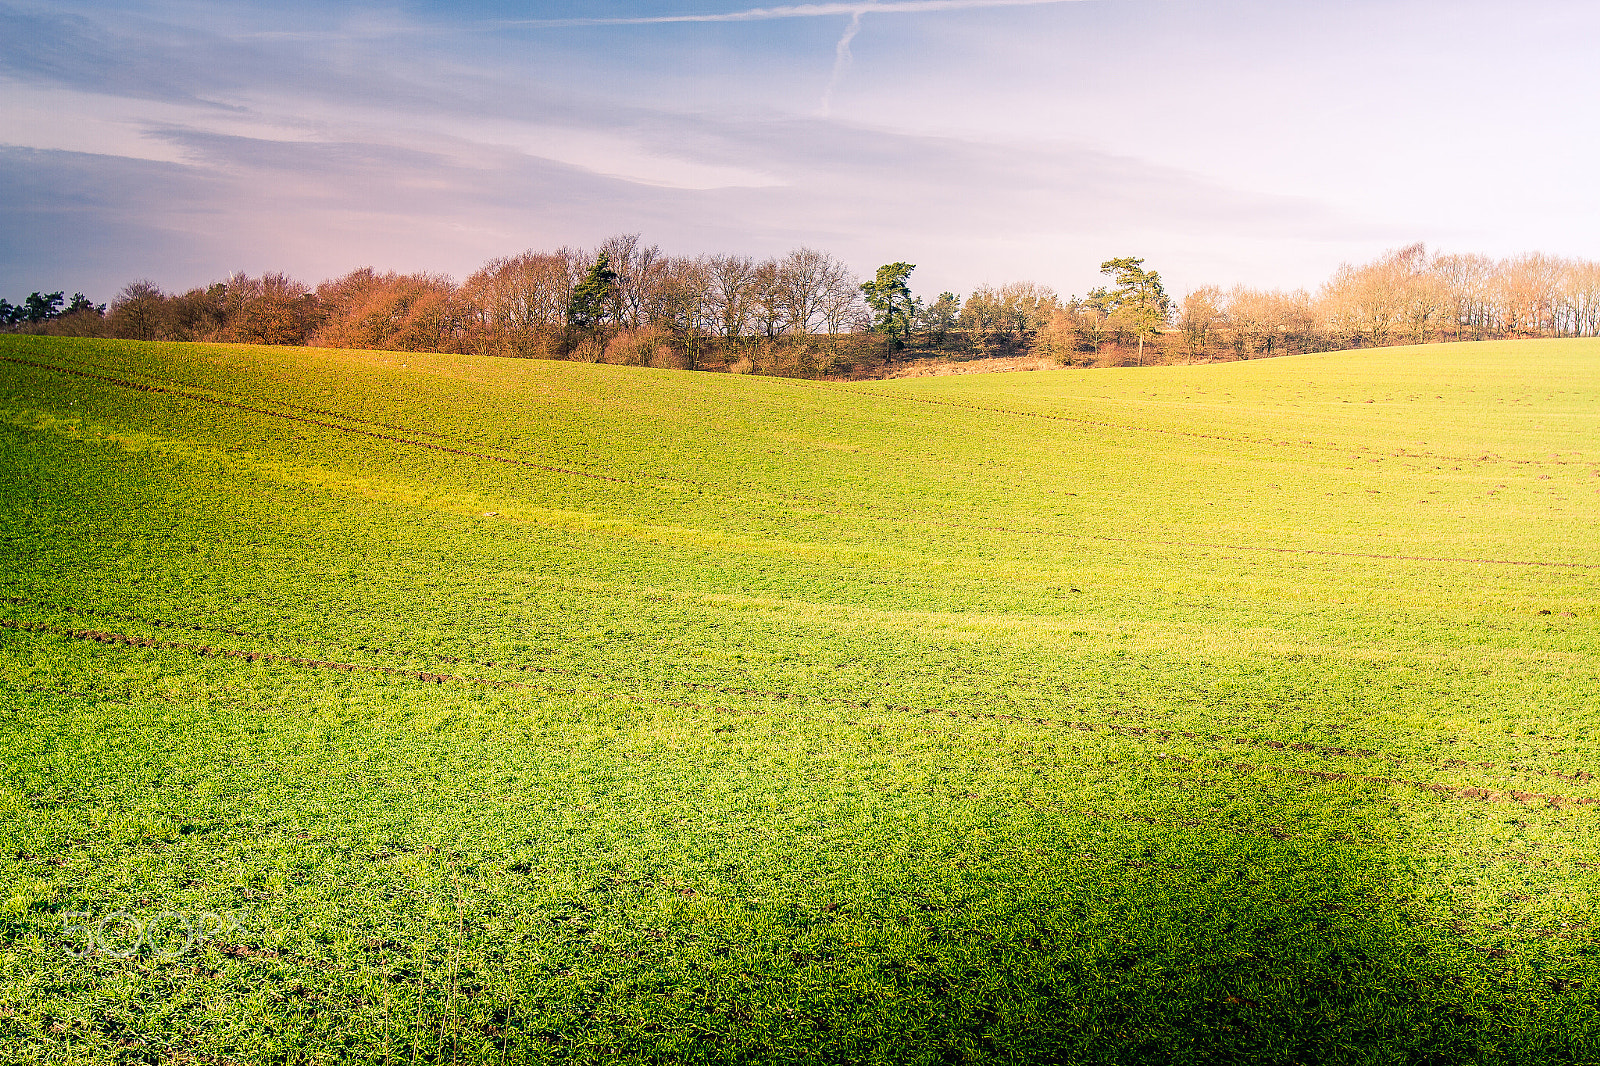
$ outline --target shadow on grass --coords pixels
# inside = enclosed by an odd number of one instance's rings
[[[1593,981],[1552,982],[1535,971],[1536,960],[1480,950],[1455,933],[1413,918],[1373,854],[1264,839],[1154,837],[1121,840],[1115,862],[1071,860],[918,890],[912,882],[834,919],[790,920],[780,930],[753,920],[740,941],[736,921],[679,929],[672,946],[626,974],[549,970],[521,987],[519,1010],[507,1018],[513,1048],[534,1059],[627,1057],[714,1062],[814,1061],[903,1063],[1008,1062],[1591,1062],[1599,1045]],[[555,1010],[545,989],[564,978],[587,982],[588,993]]]

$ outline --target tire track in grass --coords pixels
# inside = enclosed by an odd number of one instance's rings
[[[38,363],[9,356],[0,356],[0,361],[83,378],[137,391],[162,394],[256,414],[322,427],[345,433],[471,458],[475,458],[562,475],[628,485],[642,485],[639,481],[612,475],[602,474],[537,463],[530,460],[501,456],[386,434],[299,415],[289,414],[226,399],[202,395],[178,389],[132,381],[49,364]]]
[[[677,678],[622,677],[544,665],[465,659],[443,653],[327,640],[306,640],[89,608],[52,604],[19,596],[2,596],[0,602],[166,628],[221,633],[247,639],[280,640],[317,647],[331,643],[363,652],[437,661],[452,665],[542,674],[604,684],[622,681],[637,685],[685,688],[725,696],[747,696],[783,702],[811,702],[870,710],[878,707],[902,713],[1013,721],[1019,723],[1057,726],[1085,731],[1103,731],[1134,737],[1153,736],[1161,740],[1182,739],[1222,745],[1245,746],[1339,758],[1388,760],[1398,765],[1408,761],[1453,769],[1472,768],[1493,772],[1557,778],[1582,784],[1597,776],[1584,768],[1568,772],[1511,764],[1453,759],[1407,758],[1371,749],[1262,738],[1230,736],[1110,722],[1093,722],[1028,716],[1001,711],[958,710],[945,707],[927,707],[754,688],[741,688]]]
[[[104,618],[122,622],[131,622],[161,629],[169,628],[189,631],[218,633],[253,640],[275,640],[280,638],[271,634],[229,628],[214,624],[206,625],[165,620],[95,608],[56,604],[20,596],[0,596],[0,602],[18,606],[31,606],[64,613]]]
[[[544,471],[638,486],[645,481],[712,491],[729,497],[720,484],[637,471],[632,477],[544,464],[514,454],[498,455],[472,449],[490,448],[506,453],[510,450],[456,436],[366,419],[335,411],[269,398],[246,403],[219,390],[170,380],[149,373],[136,374],[150,380],[143,382],[2,355],[0,361],[86,378],[138,391],[157,393],[299,422],[387,441]],[[353,422],[406,434],[406,438],[256,406],[262,403],[315,413],[344,422]],[[821,506],[819,502],[808,497],[769,492],[770,497]],[[461,444],[471,444],[472,450],[412,439],[420,435]],[[61,362],[124,373],[128,371],[57,357]],[[749,497],[730,495],[737,500]]]
[[[1085,416],[997,407],[961,401],[934,398],[906,393],[891,393],[839,384],[826,384],[774,378],[789,387],[854,396],[865,396],[893,402],[914,403],[970,410],[990,414],[1064,422],[1108,429],[1269,447],[1309,447],[1320,451],[1347,452],[1354,450],[1372,452],[1369,446],[1302,440],[1295,441],[1233,436],[1166,427],[1114,422]],[[1593,460],[1533,459],[1509,459],[1494,453],[1471,456],[1412,451],[1402,448],[1392,453],[1392,457],[1474,463],[1488,462],[1538,466],[1575,466],[1600,469],[1600,463]]]
[[[893,522],[972,532],[1053,537],[1133,545],[1391,561],[1600,570],[1600,563],[1541,560],[1518,560],[1465,557],[1440,557],[1188,541],[1139,539],[1049,530],[943,522],[922,517],[849,512],[833,508],[817,497],[767,491],[763,495],[817,508],[820,513],[855,521]],[[649,481],[711,491],[725,498],[746,499],[750,497],[728,493],[713,483],[646,473],[633,478],[542,464],[528,459],[454,447],[267,409],[233,400],[191,392],[175,384],[154,385],[1,355],[0,361],[77,376],[135,390],[170,395],[252,413],[294,421],[379,440],[557,474],[642,487]],[[461,442],[458,438],[326,412],[345,421],[357,421],[410,434],[423,434]],[[281,406],[302,407],[275,400],[269,402]],[[1036,416],[1074,421],[1063,416],[1040,415]]]
[[[1295,441],[1245,437],[1118,422],[1082,416],[1001,407],[901,393],[882,392],[841,383],[816,382],[776,377],[767,380],[787,387],[853,397],[866,396],[885,401],[949,407],[1012,417],[1057,421],[1109,429],[1272,447],[1307,447],[1332,452],[1372,451],[1368,446],[1304,440]],[[1600,469],[1600,463],[1593,460],[1539,459],[1510,459],[1495,453],[1467,456],[1409,450],[1402,447],[1391,454],[1395,458],[1430,459],[1455,462],[1547,466],[1576,466]],[[275,405],[412,434],[464,441],[464,438],[367,419],[332,410],[273,399]],[[182,389],[199,389],[224,395],[218,390],[165,378],[147,371],[138,371],[55,355],[62,362],[143,377]],[[653,478],[687,484],[714,486],[706,483],[646,474]]]
[[[0,628],[21,632],[48,634],[72,639],[137,648],[184,651],[203,656],[349,672],[364,672],[432,683],[466,683],[501,688],[528,688],[533,687],[520,682],[418,671],[372,664],[356,664],[327,660],[317,660],[263,651],[233,649],[98,630],[78,630],[38,623],[0,619]]]
[[[224,648],[97,630],[79,630],[0,618],[0,629],[136,648],[181,651],[203,656],[322,670],[371,673],[400,680],[439,684],[461,684],[512,690],[558,692],[575,696],[578,692],[508,680],[426,672],[371,664],[356,664],[310,659],[260,651]],[[1222,764],[1244,774],[1261,771],[1306,777],[1328,782],[1353,782],[1383,786],[1402,786],[1453,798],[1492,802],[1543,803],[1550,806],[1600,804],[1600,797],[1581,797],[1456,785],[1412,779],[1266,764],[1228,763]],[[1089,732],[1111,732],[1141,738],[1207,740],[1214,739],[1204,734],[1138,727],[1024,717],[997,712],[966,712],[950,709],[888,705],[885,710],[935,717],[1053,726]],[[736,715],[764,712],[647,697],[636,693],[609,692],[604,695],[659,705]],[[788,715],[855,726],[859,721],[813,715]],[[1264,745],[1283,750],[1317,749],[1268,740]],[[1249,739],[1215,737],[1218,742],[1250,743]]]
[[[1016,805],[1046,814],[1081,814],[1097,821],[1134,823],[1169,829],[1196,829],[1240,835],[1293,839],[1300,836],[1274,824],[1259,827],[1233,824],[1224,826],[1195,819],[1162,819],[1135,813],[1115,814],[1088,808],[1075,810],[1060,804],[1043,804],[1024,796],[1009,801]],[[137,701],[183,702],[181,698],[168,693],[145,693],[131,694],[37,686],[5,686],[12,693],[92,699],[130,707]],[[646,700],[638,701],[679,708],[747,716],[766,715],[763,710],[742,711],[681,701]],[[259,712],[276,712],[279,708],[264,704],[218,699],[208,694],[203,701]],[[820,716],[795,715],[791,713],[784,718],[835,724],[856,725],[860,723]],[[961,798],[972,801],[985,798],[980,794],[962,791]],[[1573,865],[1588,866],[1592,864],[1573,861]],[[549,691],[566,694],[571,692],[553,689]],[[1182,759],[1178,756],[1167,755],[1171,759]]]
[[[1303,834],[1292,832],[1277,824],[1251,825],[1210,823],[1194,818],[1161,818],[1135,813],[1116,814],[1091,808],[1071,809],[1062,804],[1044,804],[1022,795],[1011,802],[1038,812],[1079,814],[1098,821],[1142,824],[1165,829],[1198,830],[1287,840],[1301,838]],[[11,685],[0,682],[10,693],[91,699],[129,707],[140,701],[184,702],[183,697],[161,692],[129,693],[30,685]],[[678,701],[652,700],[626,695],[618,697],[653,704],[749,717],[767,715],[764,710],[743,710]],[[1547,869],[1555,862],[1586,869],[1600,868],[1600,864],[1573,859],[1549,859],[1531,860],[1528,853],[1496,854],[1487,857],[1501,862],[1515,862]],[[281,708],[263,703],[221,699],[211,693],[197,698],[208,704],[219,704],[257,712],[278,712]],[[791,712],[781,715],[786,718],[846,725],[860,725],[853,721],[820,716],[795,715]],[[1198,764],[1201,769],[1242,769],[1241,764]],[[1177,760],[1193,766],[1197,761],[1168,753],[1154,757]],[[1553,796],[1551,806],[1584,802]],[[1456,849],[1432,848],[1427,850],[1458,857]],[[962,798],[973,800],[985,798],[979,794],[964,792]],[[571,695],[571,690],[548,688],[554,694]],[[1212,786],[1215,782],[1206,780],[1201,785]]]
[[[111,366],[80,358],[73,358],[57,353],[52,358],[72,366],[121,374],[181,390],[189,390],[226,397],[230,395],[213,387],[161,376],[144,370],[132,370],[119,366]],[[447,435],[428,430],[396,425],[337,411],[268,398],[260,401],[279,406],[334,418],[347,422],[353,422],[415,435],[450,439]]]
[[[1004,533],[1008,535],[1054,537],[1132,545],[1138,547],[1158,546],[1223,551],[1234,551],[1395,561],[1583,569],[1600,569],[1600,563],[1539,560],[1518,560],[1464,557],[1439,557],[1378,553],[1369,553],[1323,549],[1230,544],[1189,540],[1140,539],[1054,530],[993,526],[966,525],[923,519],[902,519],[879,515],[869,515],[861,517],[893,521],[916,521],[923,525],[960,530]]]
[[[1600,563],[1571,562],[1567,561],[1493,559],[1467,557],[1433,557],[1396,554],[1366,553],[1321,549],[1207,543],[1170,540],[1143,541],[1099,535],[1068,534],[1083,539],[1107,541],[1145,546],[1151,544],[1170,547],[1198,547],[1217,550],[1320,556],[1396,561],[1583,569],[1600,569]],[[1014,530],[1017,534],[1055,535],[1048,531]]]
[[[1116,813],[1090,808],[1072,808],[1064,803],[1043,803],[1030,796],[1018,796],[1008,800],[1018,806],[1049,815],[1079,815],[1105,823],[1141,824],[1160,829],[1207,832],[1281,840],[1305,839],[1307,835],[1275,823],[1223,824],[1192,818],[1173,817],[1161,818],[1136,812]],[[0,684],[11,693],[95,700],[128,707],[146,701],[185,703],[184,697],[164,692],[131,693],[31,685]],[[1495,853],[1475,853],[1478,858],[1499,863],[1512,863],[1544,869],[1569,867],[1599,869],[1600,863],[1562,857],[1533,859],[1531,852]],[[743,710],[677,701],[643,699],[636,696],[618,696],[638,702],[746,717],[767,716],[766,710]],[[211,693],[189,698],[255,712],[279,713],[279,706],[255,702],[222,699]],[[784,712],[779,717],[851,726],[861,723],[821,716],[810,716]],[[1414,845],[1414,849],[1460,859],[1460,851],[1454,847]],[[1178,755],[1157,753],[1154,758],[1178,760],[1194,766],[1195,761]],[[1198,764],[1198,769],[1234,769],[1226,764]],[[971,801],[985,799],[981,794],[962,792],[960,798]],[[1552,797],[1552,806],[1561,807],[1566,801],[1564,797]],[[572,695],[570,690],[548,688],[553,694]],[[1218,783],[1208,779],[1198,782],[1205,787],[1214,787]],[[1139,860],[1135,865],[1142,867],[1154,864]],[[1341,838],[1341,843],[1354,843],[1347,838]]]
[[[1185,756],[1169,754],[1165,757],[1192,765],[1220,767],[1244,775],[1262,772],[1300,777],[1329,782],[1353,782],[1378,786],[1402,785],[1411,788],[1460,798],[1498,802],[1512,801],[1523,804],[1543,801],[1551,806],[1570,805],[1600,805],[1600,797],[1572,797],[1534,793],[1516,789],[1496,790],[1475,786],[1462,786],[1410,778],[1373,775],[1267,763],[1226,762],[1207,764]]]

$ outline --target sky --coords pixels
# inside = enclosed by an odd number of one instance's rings
[[[467,276],[490,258],[637,232],[670,252],[778,255],[801,244],[833,252],[864,276],[891,260],[917,263],[912,287],[926,295],[1024,279],[1078,294],[1098,284],[1101,260],[1139,255],[1179,294],[1201,284],[1314,287],[1339,265],[1420,240],[1447,251],[1599,257],[1600,5],[1592,0],[890,0],[754,6],[734,0],[621,0],[314,3],[243,0],[0,0],[0,297],[61,289],[105,302],[136,278],[176,291],[242,272],[284,271],[311,283],[361,267]]]

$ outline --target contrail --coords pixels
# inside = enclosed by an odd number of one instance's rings
[[[753,8],[729,12],[655,16],[494,20],[491,25],[531,27],[569,27],[743,22],[850,15],[850,20],[837,44],[833,68],[822,97],[821,112],[824,117],[830,114],[834,93],[852,59],[850,46],[861,27],[863,15],[867,13],[904,14],[993,8],[1038,6],[1090,2],[1096,0],[854,0],[850,2],[809,3]]]
[[[865,13],[902,14],[1000,7],[1040,6],[1067,3],[1093,2],[1090,0],[889,0],[879,3],[855,1],[849,2],[815,3],[753,8],[731,12],[657,16],[545,19],[495,20],[494,25],[543,27],[735,22],[851,15],[853,26],[858,26],[860,16]]]
[[[852,15],[850,21],[836,46],[834,66],[822,97],[821,110],[823,116],[827,117],[831,112],[833,94],[852,58],[850,47],[851,43],[860,30],[864,10],[857,10]]]

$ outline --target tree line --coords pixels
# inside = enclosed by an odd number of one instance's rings
[[[1539,337],[1591,337],[1600,335],[1600,263],[1533,253],[1498,260],[1482,255],[1444,255],[1431,253],[1420,243],[1389,252],[1369,264],[1343,266],[1316,292],[1203,287],[1187,295],[1174,318],[1180,350],[1191,354],[1221,349],[1241,359],[1289,352],[1446,341]]]
[[[74,293],[71,302],[64,305],[64,293],[60,291],[45,294],[35,291],[16,306],[4,299],[0,299],[0,327],[35,327],[67,318],[94,318],[103,317],[106,311],[105,305],[95,305],[81,293]]]
[[[1213,361],[1388,344],[1513,337],[1600,335],[1600,263],[1533,254],[1504,259],[1430,253],[1421,243],[1392,251],[1367,264],[1346,264],[1314,292],[1202,286],[1176,301],[1139,257],[1110,259],[1100,265],[1107,282],[1079,298],[1027,280],[922,299],[911,292],[912,263],[887,263],[865,282],[827,252],[803,247],[775,259],[732,255],[674,256],[628,233],[590,249],[567,247],[493,259],[459,284],[444,275],[381,273],[366,267],[312,287],[281,273],[233,277],[178,294],[144,280],[127,285],[107,307],[78,294],[33,293],[17,306],[0,299],[0,328],[25,332],[151,340],[228,342],[447,352],[811,376],[875,371],[885,364],[920,358],[968,359],[1000,355],[1032,355],[1062,365]]]

